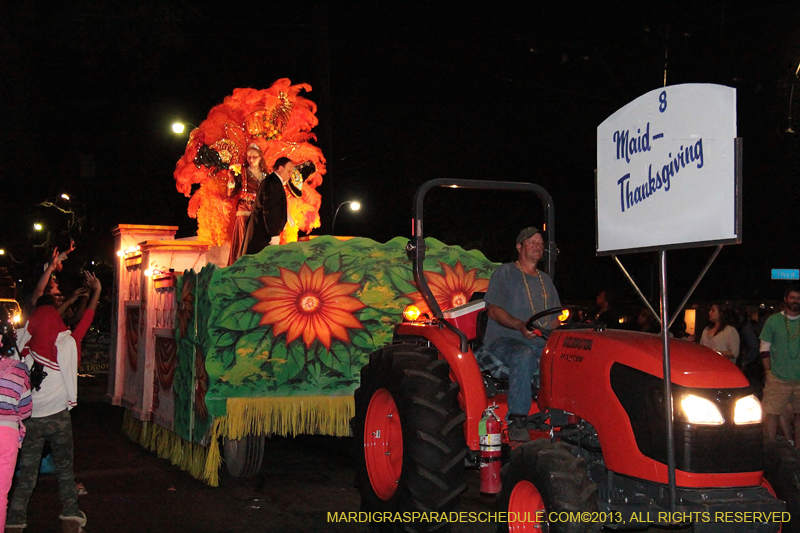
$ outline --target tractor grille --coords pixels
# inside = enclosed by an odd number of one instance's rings
[[[673,384],[673,400],[677,401],[683,394],[690,393],[710,400],[716,404],[726,421],[721,426],[710,426],[689,424],[679,418],[679,409],[675,410],[674,430],[676,468],[691,473],[724,473],[747,472],[762,470],[762,424],[736,425],[732,422],[735,401],[752,393],[749,388],[731,389],[711,389],[691,388]],[[667,442],[664,412],[663,381],[659,378],[616,362],[612,367],[610,375],[612,388],[629,417],[638,448],[646,457],[667,464]]]

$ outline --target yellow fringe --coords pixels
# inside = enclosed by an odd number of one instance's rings
[[[123,434],[133,441],[138,442],[139,436],[141,432],[142,422],[134,418],[128,410],[125,410],[122,428]]]
[[[315,434],[335,436],[350,436],[349,422],[355,413],[354,400],[352,396],[299,396],[289,397],[232,398],[226,401],[227,414],[214,420],[204,472],[203,479],[211,486],[218,486],[218,472],[222,462],[219,447],[219,437],[238,439],[249,435],[274,434],[285,436],[303,434]]]
[[[226,417],[223,416],[214,420],[207,456],[203,469],[203,475],[202,479],[211,486],[218,486],[219,480],[219,469],[221,465],[221,457],[219,447],[219,437],[221,429],[224,425]]]
[[[122,432],[129,438],[143,447],[156,453],[160,458],[167,459],[173,464],[186,471],[194,478],[205,481],[204,469],[209,449],[198,444],[188,442],[175,433],[167,429],[150,422],[143,422],[136,419],[126,409],[122,426]],[[217,486],[218,482],[211,485]]]
[[[227,400],[227,415],[215,419],[212,426],[210,442],[208,448],[186,441],[173,432],[156,424],[138,421],[126,410],[122,428],[124,434],[147,449],[156,452],[159,457],[169,459],[172,463],[196,478],[216,487],[219,483],[219,471],[222,461],[219,445],[219,438],[239,439],[248,435],[275,434],[283,436],[306,434],[315,434],[335,436],[348,436],[350,432],[349,423],[355,412],[353,396],[303,396],[290,397],[231,398]]]
[[[349,436],[349,423],[354,414],[354,401],[352,396],[331,397],[321,396],[296,397],[231,398],[227,400],[227,426],[223,436],[233,439],[238,439],[247,435],[274,434],[282,436],[305,434],[318,434],[336,436]]]

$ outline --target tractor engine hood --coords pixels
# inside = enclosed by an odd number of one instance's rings
[[[557,330],[550,338],[546,350],[553,359],[553,363],[574,361],[579,358],[583,361],[592,360],[591,367],[608,372],[612,364],[616,362],[663,379],[663,346],[661,335],[614,330],[596,331],[586,330]],[[731,388],[748,387],[748,381],[734,364],[713,350],[690,341],[675,339],[670,339],[671,382],[688,387],[713,388]]]

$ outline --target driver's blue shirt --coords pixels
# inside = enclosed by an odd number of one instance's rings
[[[537,276],[530,276],[521,272],[514,263],[505,263],[495,270],[491,277],[487,291],[484,297],[486,304],[492,304],[502,308],[511,315],[521,320],[525,321],[533,315],[547,309],[560,306],[560,299],[551,278],[545,272],[539,271]],[[499,338],[513,338],[521,340],[525,340],[524,336],[517,330],[505,327],[489,318],[484,338],[484,344],[488,344]],[[550,315],[537,322],[537,326],[547,328],[555,327],[557,323],[555,315]],[[532,311],[523,277],[527,282],[534,310]]]

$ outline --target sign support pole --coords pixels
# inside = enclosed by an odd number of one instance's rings
[[[742,243],[742,139],[736,136],[736,90],[730,87],[708,84],[682,84],[653,90],[639,97],[611,115],[597,127],[597,168],[595,173],[597,232],[597,255],[611,255],[650,311],[660,317],[663,348],[663,392],[666,433],[669,510],[674,513],[678,506],[676,474],[676,452],[671,371],[669,329],[720,252],[722,245]],[[666,250],[680,248],[693,248],[711,245],[717,248],[671,319],[668,303]],[[618,258],[618,253],[658,252],[659,264],[660,313],[656,313]],[[692,216],[682,216],[687,210]]]
[[[672,513],[676,512],[677,502],[675,464],[675,455],[674,432],[672,400],[671,373],[669,342],[669,318],[667,296],[667,275],[666,250],[662,249],[659,253],[660,308],[662,329],[661,331],[663,346],[664,403],[666,425],[668,472],[670,511]]]

